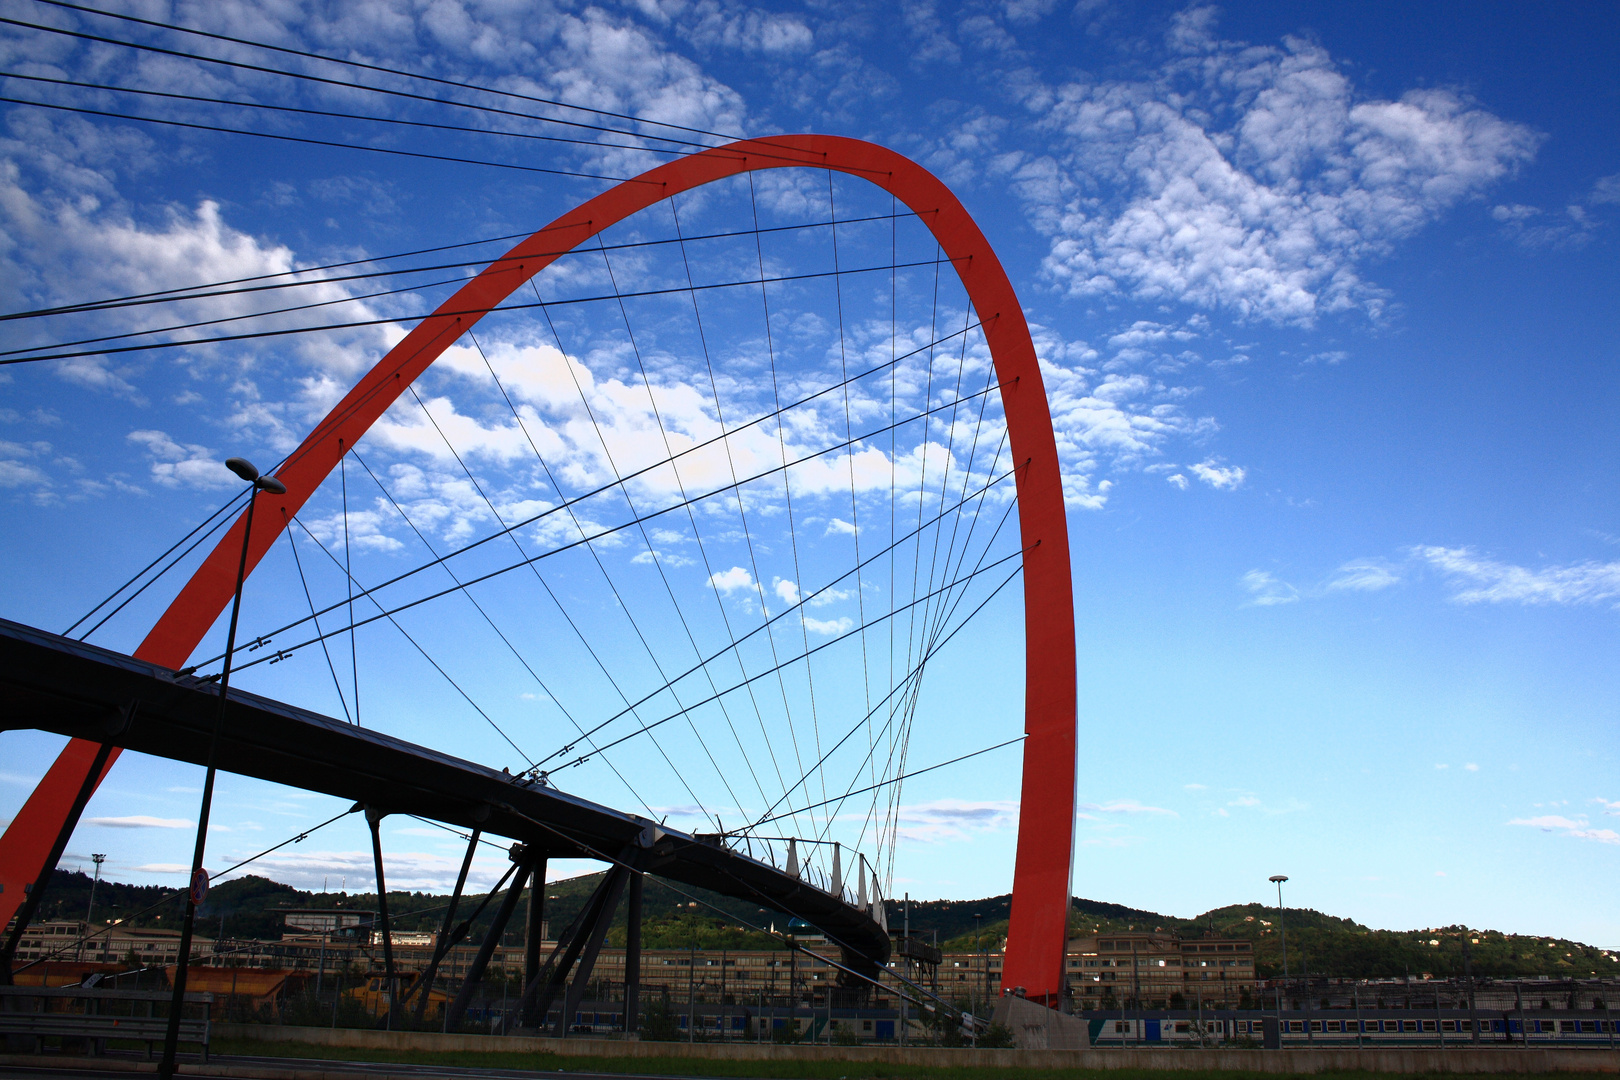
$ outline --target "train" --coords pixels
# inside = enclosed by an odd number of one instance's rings
[[[1350,1009],[1265,1011],[1191,1010],[1143,1012],[1091,1011],[1078,1014],[1087,1020],[1092,1046],[1244,1045],[1285,1048],[1497,1045],[1586,1046],[1613,1049],[1620,1045],[1620,1022],[1607,1010],[1549,1010],[1385,1009]]]

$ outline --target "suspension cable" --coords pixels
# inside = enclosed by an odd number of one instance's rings
[[[504,730],[460,685],[425,649],[422,645],[399,624],[392,613],[386,611],[375,617],[357,622],[345,629],[352,634],[355,629],[378,619],[386,618],[471,707],[483,717],[520,756],[526,758],[525,753]],[[342,563],[309,529],[299,517],[294,516],[293,520],[328,558],[353,582],[352,577]],[[240,667],[253,666],[260,662],[276,662],[290,654],[291,650],[279,650],[276,654]],[[359,595],[368,599],[380,609],[381,605],[362,587]],[[343,629],[333,633],[344,633]],[[358,715],[358,701],[355,709]]]
[[[584,738],[584,729],[571,711],[567,709],[484,607],[471,593],[447,564],[441,563],[447,574],[457,585],[463,596],[471,603],[543,692]],[[355,450],[350,452],[368,474],[390,504],[425,547],[437,559],[438,553],[431,543],[416,525],[387,488]],[[616,766],[605,758],[605,762],[623,784],[632,797],[653,815],[653,809]]]
[[[484,269],[508,263],[589,253],[576,246],[518,253],[505,252],[493,258],[439,263],[397,269],[324,276],[295,281],[278,281],[274,279],[391,262],[433,253],[533,237],[554,230],[550,224],[540,229],[387,255],[294,268],[290,270],[67,305],[0,314],[0,322],[223,297],[344,282],[477,267]],[[752,230],[730,231],[723,230],[673,239],[663,238],[617,242],[606,246],[609,251],[651,248],[691,241],[727,239],[750,234]],[[806,222],[790,225],[764,227],[763,233],[792,232],[829,226],[828,222]],[[847,219],[845,223],[890,220],[894,214]],[[917,217],[915,213],[906,211],[900,217]]]
[[[289,143],[351,150],[397,157],[490,167],[529,173],[616,182],[657,183],[635,177],[624,177],[467,157],[448,155],[266,132],[196,122],[182,121],[6,96],[0,96],[1,102],[48,110],[221,134],[232,134]],[[0,24],[15,22],[0,17]]]
[[[551,306],[597,303],[618,299],[613,294],[605,294],[540,302],[502,303],[497,307],[444,311],[271,330],[101,349],[0,358],[0,366],[88,356],[100,356],[239,341],[421,321],[435,317],[466,316],[482,316],[496,310],[508,312]],[[751,279],[696,285],[697,290],[716,290],[829,277],[831,272],[814,272],[800,275],[787,275],[765,280]],[[624,293],[624,297],[651,297],[687,292],[694,286],[679,286]],[[859,274],[887,270],[886,265],[841,271],[845,274]],[[58,346],[42,345],[33,349],[50,349]]]
[[[434,560],[395,576],[360,594],[366,595],[395,585],[452,558],[462,555],[517,530],[536,523],[566,508],[614,488],[618,484],[604,484],[593,490],[514,523]],[[720,487],[698,496],[692,501],[701,501],[739,489],[743,485],[771,476],[782,467],[773,466],[740,482]],[[841,442],[794,460],[789,466],[798,465],[835,452],[850,444]],[[535,556],[538,560],[573,549],[586,540],[580,539]],[[728,436],[723,435],[695,444],[680,452],[677,457],[696,452]],[[634,479],[670,463],[661,460],[629,474],[623,479]],[[474,584],[521,567],[524,563],[517,563],[484,575],[468,584]],[[307,618],[302,618],[261,636],[267,639],[306,622]],[[645,518],[650,519],[681,509],[681,503],[648,512]],[[629,527],[634,521],[607,528],[588,539],[595,539]],[[837,388],[832,386],[807,396],[788,408],[804,404]],[[729,434],[734,435],[769,418],[768,414],[731,430]],[[217,654],[192,666],[191,671],[222,659],[223,654]],[[403,606],[408,607],[436,598],[436,593]],[[886,428],[879,428],[860,437],[864,439],[884,432]],[[322,614],[340,607],[339,603],[322,610]],[[901,423],[914,422],[918,417],[911,417]]]
[[[297,56],[361,70],[367,70],[457,88],[563,108],[635,123],[665,128],[732,141],[740,137],[571,103],[376,65],[192,28],[79,5],[61,0],[36,0],[36,2],[136,24]],[[607,128],[611,132],[621,129]]]
[[[0,23],[60,36],[154,54],[339,88],[348,92],[359,91],[390,97],[442,105],[485,113],[508,115],[563,126],[645,138],[702,149],[711,148],[709,144],[672,136],[663,136],[530,113],[524,113],[406,91],[344,81],[311,74],[221,58],[16,19],[0,17]],[[51,0],[35,0],[47,3]]]

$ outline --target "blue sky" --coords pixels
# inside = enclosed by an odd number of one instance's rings
[[[1063,3],[853,4],[375,2],[138,4],[117,11],[727,134],[826,131],[889,144],[946,179],[982,225],[1022,296],[1045,366],[1069,499],[1081,695],[1076,894],[1180,914],[1266,898],[1270,873],[1290,874],[1289,900],[1387,928],[1465,923],[1620,944],[1609,894],[1620,881],[1616,732],[1620,531],[1615,228],[1620,227],[1620,87],[1615,20],[1599,6]],[[226,135],[7,104],[0,146],[0,285],[9,311],[138,293],[526,233],[604,187],[602,182]],[[14,365],[0,373],[0,615],[60,631],[231,495],[224,456],[274,463],[401,333],[399,320],[448,294],[418,276],[394,296],[329,272],[299,295],[380,325],[318,335]],[[545,326],[531,310],[489,320],[481,348],[462,342],[346,465],[353,575],[374,583],[479,536],[573,487],[646,455],[649,393],[691,434],[711,421],[696,335],[652,304],[637,310],[656,372],[645,382],[600,306]],[[386,626],[360,631],[352,670],[346,638],[243,674],[241,684],[340,716],[359,681],[366,723],[494,764],[513,760],[497,722],[530,754],[568,740],[562,702],[584,719],[614,712],[614,691],[527,579],[479,594],[549,690],[492,644],[469,605],[407,626],[493,718],[486,724]],[[696,637],[802,596],[856,539],[833,473],[848,463],[866,536],[883,523],[889,471],[933,462],[904,436],[796,488],[804,565],[787,570],[783,507],[762,493],[751,507],[775,549],[751,565],[715,515],[713,566],[688,536],[628,535],[555,579],[629,689],[688,647],[681,626],[649,612],[643,651],[594,576],[604,572],[635,598],[685,586],[712,595]],[[1006,749],[908,782],[884,821],[884,874],[893,893],[971,898],[1010,888],[1019,761]],[[4,26],[6,73],[310,109],[540,131],[540,125]],[[626,177],[663,159],[643,151],[547,144],[125,95],[8,78],[6,98]],[[1012,737],[1021,717],[1020,610],[1014,589],[989,604],[924,683],[907,760],[915,768]],[[126,755],[91,805],[65,863],[102,851],[120,880],[172,880],[189,853],[197,770]],[[823,370],[840,301],[856,352],[878,364],[966,311],[948,280],[935,301],[919,269],[897,280],[893,335],[887,285],[783,294],[783,370]],[[760,755],[738,750],[689,784],[634,739],[620,758],[645,805],[685,825],[759,810],[745,790]],[[209,862],[244,856],[337,812],[334,801],[224,778]],[[260,296],[8,323],[7,349],[248,313],[265,325],[303,325]],[[826,180],[813,174],[680,202],[683,229],[724,232],[754,208],[767,228],[826,218]],[[4,17],[298,71],[332,73],[315,62],[10,0]],[[304,886],[371,881],[363,829],[346,821],[259,865]],[[714,301],[719,397],[745,413],[767,393],[748,310]],[[341,486],[329,483],[302,515],[300,558],[317,603],[340,599],[343,518]],[[446,833],[397,817],[385,832],[403,886],[447,885],[459,856]],[[249,584],[243,624],[257,635],[309,611],[286,541]],[[828,255],[822,234],[778,233],[761,249],[715,240],[698,273],[809,264]],[[0,817],[14,813],[62,740],[12,731],[0,735]],[[932,257],[921,234],[882,222],[842,230],[843,258]],[[867,585],[807,603],[803,644],[833,638],[867,615]],[[131,650],[179,583],[167,577],[91,638]],[[820,699],[830,724],[864,712],[849,655],[826,670]],[[628,248],[614,272],[650,280],[682,273],[668,248]],[[599,761],[558,782],[629,810],[631,798]],[[600,413],[601,441],[554,395],[569,370]],[[836,188],[840,218],[889,214],[887,201],[849,181]],[[604,271],[582,261],[548,298],[601,286]],[[951,370],[986,378],[982,348],[970,331]],[[668,218],[625,226],[609,243],[669,236]],[[543,545],[567,534],[555,516],[523,537]],[[464,471],[423,415],[438,417],[470,467]],[[486,360],[516,395],[511,410],[486,382]],[[838,821],[832,834],[865,844],[868,823]],[[708,751],[670,736],[678,763]],[[491,243],[441,261],[493,257]]]

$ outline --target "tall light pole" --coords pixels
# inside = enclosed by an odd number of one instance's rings
[[[1273,875],[1268,879],[1276,884],[1279,902],[1279,923],[1281,935],[1285,988],[1289,980],[1288,960],[1287,955],[1285,910],[1283,906],[1281,885],[1289,879],[1286,875]],[[1279,1027],[1281,1023],[1282,1007],[1282,995],[1279,991],[1278,1001]]]
[[[220,681],[217,709],[206,761],[206,771],[177,963],[163,1054],[158,1071],[161,1080],[173,1078],[190,951],[197,907],[207,890],[208,880],[202,867],[215,778],[217,747],[225,716],[230,675],[257,494],[262,490],[278,496],[287,493],[285,485],[272,477],[262,477],[255,466],[243,458],[230,458],[224,464],[250,486],[243,538]]]
[[[81,936],[78,955],[82,959],[84,941],[93,933],[93,914],[95,898],[102,866],[107,856],[103,853],[93,853],[92,858],[95,868],[91,891],[88,903],[85,934]]]
[[[972,1031],[971,1035],[973,1048],[977,1046],[978,1009],[977,996],[977,979],[969,985],[975,988],[970,992],[971,1011],[973,1016]],[[975,952],[981,952],[981,961],[986,975],[988,970],[987,960],[983,955],[981,949],[981,913],[973,916],[975,923]],[[988,980],[986,976],[985,982],[985,988],[988,993]]]

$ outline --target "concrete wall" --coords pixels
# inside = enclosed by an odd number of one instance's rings
[[[215,1024],[214,1038],[309,1043],[321,1046],[444,1052],[514,1052],[621,1058],[669,1057],[735,1061],[790,1060],[876,1062],[897,1065],[945,1067],[982,1066],[1064,1069],[1205,1069],[1281,1073],[1361,1070],[1382,1072],[1529,1073],[1575,1072],[1620,1073],[1620,1052],[1600,1049],[1329,1049],[1307,1050],[1173,1049],[1012,1050],[847,1046],[785,1046],[751,1043],[670,1043],[612,1039],[507,1037],[259,1025]]]

